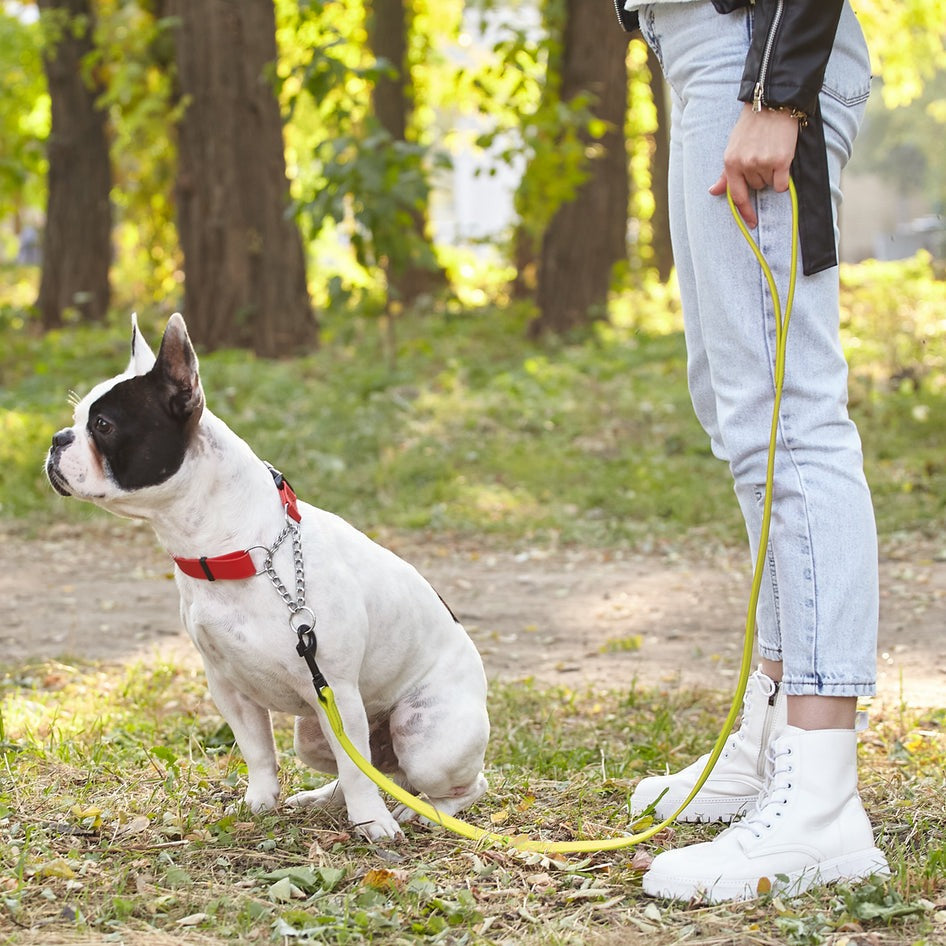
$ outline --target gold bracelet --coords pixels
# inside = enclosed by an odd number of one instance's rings
[[[797,120],[801,128],[806,127],[810,117],[804,112],[794,107],[786,106],[770,106],[766,105],[762,108],[772,111],[788,113],[790,117]]]
[[[764,109],[768,111],[779,112],[783,112],[789,114],[791,118],[796,119],[802,128],[807,126],[809,119],[808,114],[799,109],[789,106],[775,106],[763,104],[760,97],[756,97],[751,105],[754,112],[760,112]]]

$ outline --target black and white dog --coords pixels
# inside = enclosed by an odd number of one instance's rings
[[[76,405],[73,426],[56,433],[46,460],[47,477],[58,493],[93,502],[123,517],[147,520],[175,560],[182,620],[203,659],[211,695],[233,731],[249,768],[245,803],[255,812],[275,808],[280,792],[270,710],[296,715],[295,744],[299,758],[318,771],[336,773],[339,778],[322,788],[293,795],[287,804],[346,806],[349,819],[368,839],[394,838],[413,813],[403,808],[389,811],[375,786],[344,754],[321,711],[307,663],[296,653],[298,623],[314,624],[319,667],[334,691],[346,732],[363,755],[405,787],[425,794],[438,809],[452,816],[486,791],[482,765],[489,732],[485,675],[476,647],[433,589],[414,568],[336,516],[295,499],[287,484],[251,451],[250,447],[205,407],[196,356],[181,316],[176,314],[169,321],[156,358],[133,321],[131,362],[124,373],[98,385]],[[308,598],[293,598],[304,576]]]

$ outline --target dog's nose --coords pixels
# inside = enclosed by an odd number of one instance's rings
[[[66,428],[53,435],[52,442],[52,446],[57,449],[63,449],[73,443],[75,439],[74,431],[70,428]]]

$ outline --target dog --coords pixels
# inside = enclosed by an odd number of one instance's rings
[[[483,768],[489,730],[484,669],[475,645],[439,595],[413,567],[330,512],[297,500],[285,480],[252,452],[250,447],[206,407],[195,352],[182,317],[174,313],[167,325],[156,357],[132,319],[131,359],[125,372],[98,385],[75,406],[73,425],[55,433],[45,463],[48,480],[60,494],[91,502],[123,517],[148,521],[174,560],[182,621],[202,658],[211,696],[233,732],[249,770],[244,802],[254,812],[276,809],[280,792],[270,711],[294,714],[296,755],[315,770],[338,776],[328,785],[287,798],[288,806],[344,807],[354,828],[371,841],[397,838],[414,813],[402,806],[389,811],[375,785],[355,766],[338,743],[320,707],[311,669],[301,655],[305,635],[317,649],[317,668],[332,687],[346,733],[362,755],[408,790],[423,793],[439,811],[454,816],[487,791]]]

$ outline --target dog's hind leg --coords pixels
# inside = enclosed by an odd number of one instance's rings
[[[454,816],[469,806],[487,791],[488,783],[481,771],[470,785],[455,787],[456,794],[446,797],[428,797],[427,799],[437,810],[445,815]],[[401,823],[419,821],[430,824],[436,824],[436,821],[420,815],[407,805],[399,804],[394,808],[394,816]]]
[[[337,779],[335,779],[325,785],[313,790],[301,791],[287,798],[285,804],[290,807],[319,807],[330,809],[342,810],[346,807],[344,793]]]
[[[454,815],[466,808],[487,791],[487,782],[483,774],[484,758],[489,730],[488,718],[483,703],[474,699],[457,699],[456,689],[440,700],[427,688],[423,700],[407,701],[399,706],[392,715],[391,726],[395,752],[408,781],[440,811],[448,815]],[[402,804],[394,812],[399,821],[415,820],[418,816]]]

